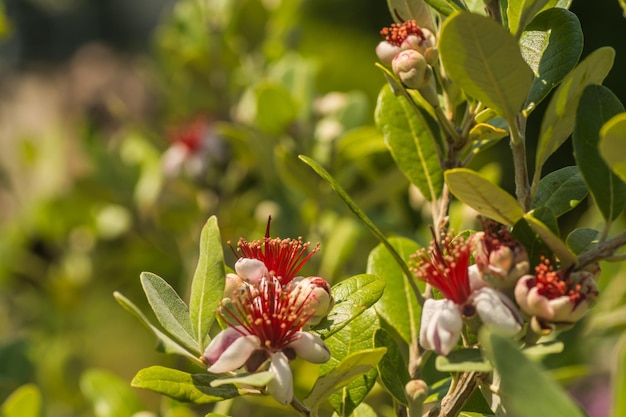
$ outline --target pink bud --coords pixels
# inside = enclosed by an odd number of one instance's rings
[[[393,45],[386,41],[381,41],[376,48],[376,53],[380,61],[386,65],[391,65],[393,58],[401,51],[401,47]]]
[[[330,311],[334,305],[334,301],[330,291],[330,287],[327,281],[319,277],[296,277],[292,282],[293,288],[290,293],[290,297],[295,297],[294,305],[298,307],[302,306],[306,309],[311,310],[312,315],[307,322],[308,327],[319,323]]]
[[[428,65],[423,55],[416,51],[410,49],[401,52],[394,57],[392,63],[393,72],[397,75],[406,87],[414,89],[419,89],[427,85],[432,76],[432,70]]]

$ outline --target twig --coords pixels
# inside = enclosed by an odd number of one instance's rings
[[[582,269],[586,266],[604,259],[610,258],[619,247],[626,245],[626,232],[622,232],[622,233],[610,239],[598,244],[596,247],[582,254],[578,258],[578,264],[576,268],[578,270]]]
[[[478,372],[472,371],[474,372],[466,372],[462,373],[454,387],[442,400],[440,406],[432,409],[430,411],[426,416],[429,417],[456,417],[461,412],[463,407],[477,386],[477,379],[482,375]]]

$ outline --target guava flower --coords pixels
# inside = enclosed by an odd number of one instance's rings
[[[261,277],[258,287],[243,283],[239,291],[234,292],[228,308],[222,308],[219,312],[228,327],[221,331],[211,342],[203,354],[202,358],[211,373],[224,373],[234,371],[244,366],[250,372],[255,372],[260,369],[267,369],[274,375],[267,387],[268,392],[280,403],[284,405],[289,404],[293,398],[293,377],[288,361],[298,356],[312,363],[324,363],[330,359],[330,351],[320,338],[314,334],[302,331],[303,326],[315,315],[315,298],[312,291],[302,298],[303,287],[288,284],[284,287],[275,275]]]
[[[436,41],[432,32],[425,28],[420,28],[417,24],[415,20],[408,20],[402,23],[394,23],[389,27],[383,28],[380,33],[384,40],[379,43],[376,48],[376,52],[379,59],[386,65],[391,65],[393,58],[399,53],[404,50],[415,50],[425,57],[426,61],[432,65],[437,59],[437,55],[435,45]]]
[[[515,288],[515,298],[523,312],[530,316],[534,316],[541,322],[545,324],[571,324],[577,321],[585,314],[589,307],[594,305],[599,292],[592,272],[584,270],[573,272],[566,270],[555,271],[549,259],[543,257],[541,262],[535,269],[535,275],[526,275],[519,280]]]
[[[479,286],[480,279],[484,282],[483,286],[488,285],[497,289],[508,289],[513,287],[520,277],[528,273],[529,269],[528,255],[524,246],[512,237],[506,226],[491,220],[483,220],[483,231],[476,233],[470,238],[478,276],[478,280],[470,278],[474,285]]]
[[[500,292],[492,288],[486,287],[475,290],[471,289],[469,277],[470,245],[461,235],[452,240],[451,235],[443,235],[440,244],[433,240],[428,251],[422,249],[413,256],[416,262],[414,269],[416,277],[428,283],[442,294],[444,299],[427,299],[423,305],[420,332],[420,343],[425,348],[446,356],[456,346],[462,330],[464,321],[472,321],[477,315],[484,324],[494,325],[511,334],[517,333],[521,328],[522,321],[513,302]]]

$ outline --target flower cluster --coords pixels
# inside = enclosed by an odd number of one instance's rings
[[[245,367],[248,372],[256,372],[260,370],[268,370],[274,375],[266,389],[280,404],[289,404],[293,398],[293,378],[289,362],[297,356],[314,363],[325,363],[331,356],[326,344],[317,336],[306,331],[308,327],[317,323],[328,314],[333,305],[333,301],[328,283],[320,277],[303,277],[295,275],[305,263],[318,249],[318,245],[307,254],[308,244],[300,240],[269,238],[269,220],[266,235],[262,240],[250,242],[240,239],[237,250],[243,255],[235,264],[236,274],[227,274],[225,291],[219,314],[227,325],[210,343],[202,357],[210,373],[227,373]]]

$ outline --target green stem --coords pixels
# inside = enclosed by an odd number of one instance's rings
[[[510,131],[511,136],[510,143],[512,151],[514,165],[516,190],[517,199],[524,212],[529,212],[531,204],[531,194],[529,182],[528,169],[526,160],[525,139],[526,118],[520,114],[515,120],[509,121]]]

